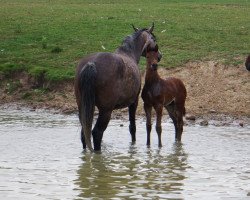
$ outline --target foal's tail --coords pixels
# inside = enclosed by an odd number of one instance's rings
[[[79,84],[80,97],[80,101],[79,118],[82,126],[86,144],[88,148],[92,151],[93,151],[92,145],[91,142],[91,135],[93,118],[94,114],[95,104],[95,82],[97,73],[96,68],[94,63],[90,62],[88,62],[82,69],[80,72],[78,85]]]

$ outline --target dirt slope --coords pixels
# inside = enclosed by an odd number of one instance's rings
[[[186,108],[187,114],[191,114],[197,116],[224,114],[232,116],[243,116],[250,117],[250,72],[246,70],[243,64],[237,67],[229,67],[211,61],[209,62],[194,62],[186,64],[185,66],[173,69],[167,69],[160,68],[159,71],[161,77],[173,76],[181,79],[184,83],[187,89],[188,96],[186,102]],[[38,107],[49,108],[54,108],[64,112],[69,113],[77,110],[74,95],[73,86],[73,82],[66,82],[60,84],[52,89],[52,91],[42,94],[32,95],[29,99],[24,101],[22,97],[25,89],[20,89],[10,95],[6,91],[6,83],[1,84],[0,93],[1,104],[12,102],[16,102],[23,103],[30,106],[34,109]],[[141,97],[140,100],[138,110],[138,114],[144,114]],[[20,81],[26,88],[27,86],[24,76],[19,76]],[[114,112],[119,115],[126,111],[125,109]],[[144,85],[144,73],[141,77]]]

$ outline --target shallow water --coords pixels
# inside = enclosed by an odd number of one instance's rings
[[[82,152],[81,148],[78,118],[74,115],[68,116],[41,111],[32,112],[25,108],[21,109],[6,108],[0,107],[0,199],[92,199],[140,199],[250,199],[250,124],[243,127],[233,125],[224,127],[191,125],[185,126],[182,145],[174,143],[173,124],[165,119],[163,124],[162,149],[157,148],[157,139],[155,130],[152,130],[152,143],[150,148],[146,148],[145,120],[137,119],[137,141],[135,145],[131,144],[127,121],[117,120],[112,120],[104,135],[101,154],[95,154],[87,152]]]

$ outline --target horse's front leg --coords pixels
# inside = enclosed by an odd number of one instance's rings
[[[128,107],[129,109],[129,119],[130,123],[129,128],[132,140],[132,143],[135,143],[136,139],[136,126],[135,119],[136,111],[138,103],[138,96],[136,100],[136,101]]]
[[[152,127],[151,120],[151,118],[152,106],[148,105],[144,103],[144,109],[146,116],[146,122],[147,138],[147,146],[150,146],[150,135]]]
[[[106,129],[110,120],[112,111],[105,111],[99,110],[99,114],[97,120],[97,121],[94,128],[92,132],[94,145],[94,150],[96,151],[100,151],[101,149],[101,143],[103,135],[103,133]]]
[[[161,135],[162,131],[161,123],[162,117],[163,105],[159,104],[161,105],[157,105],[155,108],[156,112],[156,130],[158,137],[158,146],[161,147],[162,147]]]
[[[85,138],[83,130],[83,127],[81,130],[81,140],[83,147],[84,151],[86,149],[86,145]]]

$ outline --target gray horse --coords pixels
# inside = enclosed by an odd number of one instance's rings
[[[101,144],[103,133],[106,129],[110,120],[112,111],[116,109],[127,107],[129,108],[129,119],[130,123],[129,127],[133,143],[136,141],[136,134],[135,115],[138,103],[138,98],[141,87],[141,82],[140,73],[138,65],[141,56],[145,56],[145,51],[148,45],[153,47],[157,44],[153,33],[154,23],[150,28],[138,29],[133,26],[135,31],[133,34],[126,37],[119,48],[113,53],[95,53],[87,56],[81,60],[76,70],[75,85],[75,94],[79,112],[79,119],[82,127],[81,134],[81,139],[84,149],[86,149],[86,145],[92,152],[93,150],[91,142],[91,132],[92,132],[95,152],[101,150]],[[92,125],[95,106],[97,107],[99,112],[97,120],[93,130],[92,129]]]

